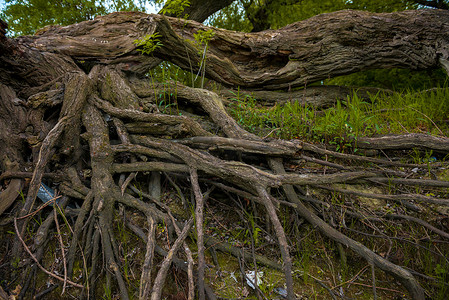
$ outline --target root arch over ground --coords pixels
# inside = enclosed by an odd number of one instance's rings
[[[280,217],[282,210],[310,223],[330,240],[362,257],[374,270],[379,269],[397,279],[412,299],[425,299],[425,292],[414,271],[399,265],[343,233],[345,219],[380,221],[390,218],[406,220],[424,226],[431,236],[447,240],[449,235],[436,221],[423,220],[428,208],[449,206],[449,198],[410,193],[410,186],[432,187],[444,194],[449,182],[436,179],[410,178],[411,170],[445,167],[443,163],[421,164],[339,153],[299,140],[288,141],[259,137],[246,131],[230,116],[219,93],[173,82],[168,90],[166,85],[154,83],[143,75],[163,58],[196,74],[203,63],[205,75],[226,87],[276,91],[301,86],[307,83],[370,68],[397,67],[419,69],[435,68],[447,59],[449,13],[438,9],[385,14],[346,11],[323,15],[275,31],[247,34],[215,29],[206,51],[193,41],[193,34],[208,28],[196,22],[139,13],[116,13],[71,26],[51,28],[34,36],[11,39],[1,36],[0,43],[1,82],[0,86],[1,176],[6,188],[0,195],[2,213],[13,204],[15,241],[12,247],[13,255],[35,261],[32,265],[10,264],[9,270],[25,269],[20,297],[32,292],[36,272],[41,268],[54,279],[48,290],[39,290],[43,295],[58,287],[78,289],[77,296],[97,298],[99,277],[122,298],[160,299],[169,268],[173,265],[187,274],[189,297],[216,299],[214,290],[205,278],[206,269],[205,248],[227,252],[241,259],[284,271],[287,299],[295,299],[295,264],[292,255],[292,241]],[[214,193],[240,197],[266,211],[266,220],[281,254],[275,261],[249,250],[230,245],[208,234],[204,226],[204,206]],[[402,186],[402,191],[390,195],[358,192],[362,196],[400,203],[399,213],[370,212],[364,215],[348,204],[327,203],[310,195],[306,190],[338,191],[343,194],[358,194],[339,185],[379,185],[385,182]],[[138,295],[130,294],[130,284],[124,276],[123,257],[113,224],[119,213],[128,229],[146,242]],[[374,138],[359,141],[371,149],[405,149],[420,147],[447,152],[448,139],[422,135],[409,135],[405,137]],[[61,221],[70,224],[70,238],[59,243],[63,253],[63,269],[50,271],[42,263],[52,230],[60,232]],[[161,173],[171,182],[183,201],[184,209],[194,208],[191,218],[180,219],[161,198]],[[36,209],[40,204],[37,196],[43,181],[57,185],[60,195],[52,205],[55,213],[45,213],[48,209]],[[155,32],[160,33],[164,44],[149,56],[140,55],[132,41]],[[154,95],[166,94],[176,94],[181,113],[171,115],[160,112]],[[157,244],[156,224],[165,224],[170,247],[168,251]],[[30,219],[38,214],[44,219],[30,236]],[[137,191],[134,183],[143,173],[150,186]],[[22,187],[26,192],[23,205],[14,203]],[[137,225],[131,216],[136,214],[145,220]],[[177,186],[180,182],[190,187],[187,191]],[[332,297],[336,297],[337,291],[327,288]],[[373,274],[373,289],[376,294],[376,280]],[[75,276],[74,269],[83,270]]]

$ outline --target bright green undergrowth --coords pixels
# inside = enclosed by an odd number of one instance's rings
[[[272,107],[264,107],[258,104],[257,100],[250,95],[236,93],[230,108],[230,112],[239,123],[248,130],[264,136],[269,136],[287,139],[299,138],[319,142],[324,142],[336,145],[338,151],[342,151],[355,145],[358,137],[383,134],[417,132],[447,136],[449,131],[448,122],[449,104],[447,100],[449,96],[449,88],[437,88],[419,92],[414,91],[396,92],[388,95],[378,94],[364,100],[355,93],[343,101],[337,101],[333,107],[318,110],[312,106],[301,104],[297,101],[288,102],[284,104],[277,104]]]

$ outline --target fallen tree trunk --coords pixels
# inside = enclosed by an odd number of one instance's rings
[[[440,66],[439,59],[448,60],[448,36],[449,12],[441,10],[419,10],[385,14],[376,14],[358,11],[343,11],[321,15],[276,30],[250,34],[214,29],[195,22],[155,15],[148,15],[141,13],[116,13],[81,23],[76,26],[54,27],[33,37],[23,37],[19,39],[20,43],[44,51],[69,56],[79,61],[117,65],[121,70],[145,73],[154,61],[153,56],[168,60],[189,71],[198,72],[202,59],[204,45],[194,44],[194,34],[201,30],[212,30],[214,34],[209,42],[205,57],[205,69],[207,77],[226,85],[248,88],[278,89],[299,86],[336,76],[374,68],[408,68],[413,70],[436,68]],[[163,46],[155,49],[151,56],[145,57],[136,52],[135,40],[156,32],[162,35]]]

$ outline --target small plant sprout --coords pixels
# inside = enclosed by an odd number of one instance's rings
[[[211,29],[206,31],[204,30],[198,30],[198,32],[194,34],[195,41],[196,45],[200,46],[200,47],[204,45],[203,51],[199,51],[199,54],[202,55],[199,70],[195,78],[195,80],[197,79],[200,73],[202,73],[201,89],[202,88],[204,87],[205,70],[206,66],[206,54],[210,40],[212,39],[215,34],[215,32]]]
[[[160,39],[163,36],[157,32],[154,33],[150,35],[147,35],[141,39],[134,40],[133,42],[137,47],[141,47],[140,48],[136,50],[138,51],[145,55],[149,55],[155,51],[157,49],[163,46],[163,45]]]
[[[212,38],[214,37],[215,33],[212,29],[210,29],[206,31],[204,30],[198,30],[197,33],[194,34],[195,41],[196,41],[198,45],[205,45],[207,46]]]

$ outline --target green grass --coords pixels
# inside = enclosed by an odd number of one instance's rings
[[[373,95],[367,100],[360,98],[357,93],[343,101],[336,101],[335,105],[318,112],[313,106],[301,104],[297,101],[278,104],[272,107],[263,107],[258,105],[257,100],[249,95],[236,94],[230,107],[230,112],[239,123],[248,130],[263,136],[269,136],[285,139],[292,139],[299,138],[319,142],[324,142],[336,145],[337,150],[342,151],[354,144],[359,136],[371,136],[379,134],[418,132],[436,135],[447,135],[448,131],[447,117],[449,112],[449,104],[446,100],[449,96],[449,88],[444,88],[420,92],[408,91],[386,95],[381,94]]]

